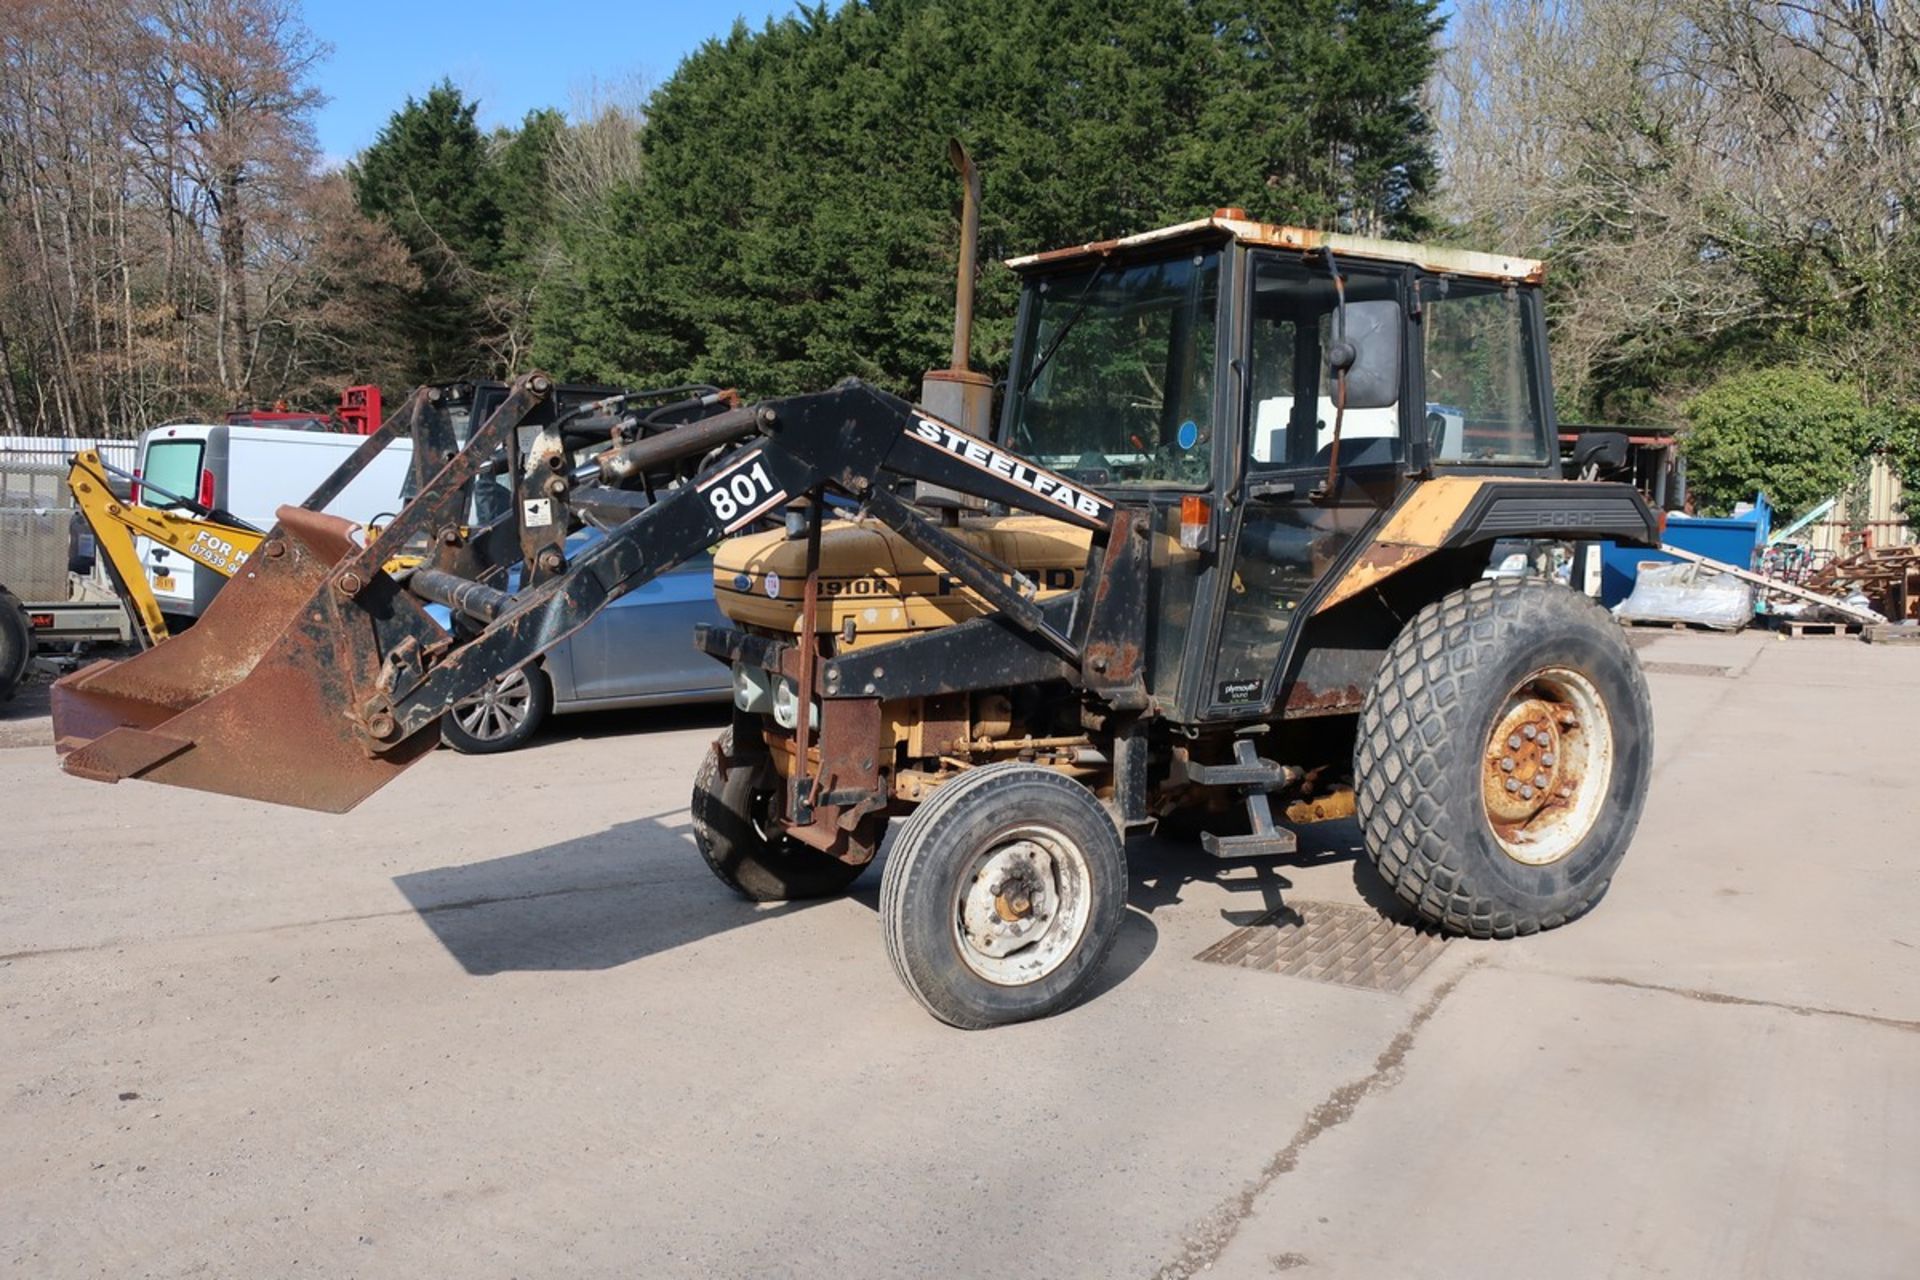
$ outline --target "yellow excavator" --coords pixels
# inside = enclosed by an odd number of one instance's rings
[[[137,549],[137,538],[146,537],[230,579],[246,564],[265,538],[265,533],[221,508],[207,506],[143,480],[142,489],[176,506],[164,509],[120,499],[111,488],[110,476],[131,482],[134,477],[103,461],[95,450],[85,450],[73,456],[67,479],[69,491],[92,531],[101,556],[143,647],[151,647],[167,639],[170,632]]]

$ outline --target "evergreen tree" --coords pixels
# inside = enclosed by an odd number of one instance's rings
[[[468,102],[450,82],[441,82],[421,100],[408,99],[348,171],[361,212],[388,224],[405,244],[423,283],[404,300],[402,331],[412,336],[410,375],[415,382],[447,380],[480,372],[486,364],[485,345],[497,327],[489,305],[490,275],[501,261],[506,219],[496,195],[487,144],[475,123],[477,104]]]
[[[985,171],[982,259],[1145,229],[1235,203],[1260,217],[1381,234],[1416,230],[1433,165],[1421,91],[1434,60],[1434,0],[854,0],[834,11],[822,4],[753,32],[743,24],[692,54],[649,102],[643,174],[609,196],[610,235],[572,246],[565,321],[543,299],[535,357],[567,375],[639,381],[698,377],[761,394],[822,386],[850,373],[910,391],[924,368],[943,363],[950,320],[958,186],[946,163],[946,138],[961,137]],[[978,357],[1001,366],[1010,342],[1014,280],[993,265],[982,269]]]

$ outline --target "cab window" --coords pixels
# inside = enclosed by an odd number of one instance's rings
[[[1399,403],[1339,409],[1336,380],[1325,355],[1338,330],[1336,291],[1330,274],[1319,263],[1275,258],[1260,261],[1255,268],[1251,334],[1253,410],[1247,446],[1252,467],[1326,468],[1331,454],[1336,418],[1340,427],[1342,468],[1396,462],[1401,448]],[[1370,274],[1342,262],[1347,304],[1395,300],[1398,281],[1392,276]]]
[[[1022,362],[1011,378],[1010,448],[1043,465],[1100,487],[1204,486],[1210,475],[1220,255],[1211,251],[1153,262],[1126,264],[1105,261],[1033,284],[1026,315]]]
[[[1441,465],[1542,465],[1549,460],[1545,419],[1532,375],[1534,331],[1521,290],[1490,283],[1448,280],[1423,291],[1424,311],[1421,329],[1425,372],[1426,424],[1432,458]]]

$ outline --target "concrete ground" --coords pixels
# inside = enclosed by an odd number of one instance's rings
[[[1217,867],[1183,846],[1134,843],[1132,911],[1096,998],[1047,1022],[968,1035],[935,1024],[898,986],[881,951],[874,872],[845,901],[758,910],[727,895],[692,851],[684,796],[715,715],[653,712],[572,723],[516,756],[435,756],[351,815],[334,818],[137,784],[101,788],[57,772],[34,691],[0,717],[0,1268],[21,1276],[1347,1276],[1920,1276],[1920,798],[1920,648],[1661,633],[1641,646],[1655,694],[1659,763],[1644,823],[1610,897],[1584,921],[1517,943],[1454,943],[1404,995],[1382,995],[1193,960],[1282,889],[1293,900],[1363,902],[1374,889],[1348,826],[1319,835],[1308,853],[1267,876]]]

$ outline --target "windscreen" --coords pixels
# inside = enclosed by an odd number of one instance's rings
[[[1210,472],[1220,254],[1209,252],[1132,265],[1105,262],[1037,283],[1028,308],[1022,365],[1010,382],[1014,395],[1009,446],[1038,463],[1099,486],[1205,485]]]

